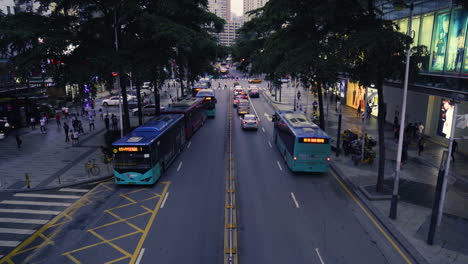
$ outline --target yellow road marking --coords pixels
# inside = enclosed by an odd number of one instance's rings
[[[362,204],[358,199],[337,176],[334,171],[330,170],[334,177],[345,191],[355,202],[371,221],[378,229],[401,256],[405,261],[406,263],[411,264],[413,263],[411,261],[406,255],[396,243],[387,233],[375,219],[369,212]]]
[[[115,263],[121,260],[129,258],[130,257],[124,256],[123,257],[115,259],[111,261],[104,263],[106,264],[110,264]]]
[[[80,248],[67,252],[63,253],[63,255],[69,255],[86,249],[100,245],[105,244],[108,242],[101,241],[84,247]],[[140,233],[139,231],[135,231],[135,232],[125,234],[108,240],[106,241],[110,241],[110,242],[123,238],[134,235]]]
[[[64,218],[73,213],[84,205],[83,201],[88,199],[88,197],[96,193],[102,192],[104,191],[97,191],[98,187],[105,186],[104,182],[100,184],[96,185],[92,190],[87,193],[65,210],[55,217],[48,223],[43,226],[37,231],[32,235],[25,240],[20,244],[12,251],[1,259],[0,263],[7,263],[14,264],[14,262],[10,259],[15,256],[32,250],[37,249],[45,245],[54,242],[45,243],[48,241],[43,241],[40,245],[25,249],[29,245],[38,238],[42,234],[51,227],[55,227],[58,229],[49,236],[49,240],[52,241],[52,239],[60,230],[60,226],[56,227],[60,219]],[[69,221],[62,221],[62,225]],[[28,258],[26,258],[25,262],[28,263]]]
[[[76,264],[81,264],[81,262],[76,259],[76,258],[69,254],[65,255],[70,259]]]
[[[163,199],[159,199],[158,204],[157,202],[156,208],[152,214],[149,221],[137,246],[131,259],[130,264],[134,264],[136,260],[144,242],[150,229],[159,210]],[[169,186],[171,182],[166,181],[168,182],[163,182],[167,184],[166,185],[160,197],[164,197],[168,190]]]
[[[124,255],[128,257],[130,257],[130,253],[129,253],[121,248],[110,241],[106,239],[97,233],[96,231],[92,230],[88,230],[89,232],[100,239],[107,244],[108,244],[115,249],[120,252]]]
[[[110,211],[106,212],[108,213],[116,218],[120,220],[122,220],[128,225],[137,230],[141,232],[143,232],[143,230],[128,221],[127,220],[129,219],[124,219],[119,216],[116,214]]]

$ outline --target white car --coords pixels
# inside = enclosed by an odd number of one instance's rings
[[[140,89],[140,92],[141,96],[147,96],[152,94],[152,92],[150,88],[151,87],[143,87],[143,85]],[[131,94],[136,96],[136,92],[137,92],[136,88],[134,88],[130,90]]]
[[[247,130],[245,129],[250,129],[257,130],[258,128],[258,124],[259,122],[256,116],[252,114],[246,114],[243,119],[242,118],[241,125],[242,129]]]
[[[155,104],[149,104],[142,107],[142,111],[143,115],[155,115]],[[133,117],[134,116],[138,116],[138,108],[136,108],[132,110]],[[162,106],[160,106],[160,110],[162,111],[166,109]]]
[[[119,96],[113,96],[111,97],[103,100],[102,103],[103,106],[112,106],[119,105]],[[131,95],[127,95],[127,100],[130,101],[135,99],[136,97]]]

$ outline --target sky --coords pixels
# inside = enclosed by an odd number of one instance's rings
[[[244,15],[243,14],[243,0],[231,0],[231,12],[237,13],[235,14],[238,16]]]

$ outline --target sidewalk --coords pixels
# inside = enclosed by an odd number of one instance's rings
[[[425,150],[419,157],[415,143],[411,145],[408,152],[408,162],[402,170],[399,195],[398,217],[395,221],[388,218],[390,203],[388,199],[373,200],[368,201],[385,222],[390,223],[417,251],[428,263],[468,263],[468,158],[462,155],[456,155],[456,162],[451,168],[451,172],[448,182],[448,188],[444,211],[444,217],[441,224],[436,233],[436,240],[433,246],[428,246],[426,242],[432,209],[432,205],[438,170],[442,153],[447,148],[428,141]],[[341,176],[347,180],[359,190],[366,190],[370,193],[374,192],[377,177],[378,161],[378,156],[372,165],[363,165],[355,166],[350,158],[342,154],[338,157],[332,156],[332,165],[340,172]],[[385,135],[386,157],[385,180],[385,189],[390,191],[393,187],[393,179],[396,163],[397,144],[393,139],[393,132],[391,124],[386,124]],[[342,124],[341,131],[348,129],[361,135],[362,120],[356,117],[356,110],[343,105]],[[276,109],[283,110],[293,110],[294,95],[298,92],[295,88],[284,88],[282,92],[282,103],[276,102],[267,90],[263,93]],[[336,145],[338,122],[338,116],[335,111],[335,104],[330,102],[326,124],[326,131],[332,138],[332,145]],[[367,123],[366,133],[374,139],[378,139],[377,118],[373,117]],[[300,103],[305,111],[307,92],[300,88],[302,94]],[[309,93],[309,107],[307,115],[311,114],[311,105],[315,98]],[[325,99],[324,112],[326,113],[327,103]],[[378,153],[378,145],[374,149]]]
[[[25,174],[28,174],[30,181],[30,190],[39,189],[47,189],[67,186],[83,182],[101,179],[112,175],[112,167],[104,164],[100,148],[104,144],[105,125],[98,112],[95,121],[95,127],[94,131],[89,131],[89,122],[84,117],[80,116],[85,133],[79,137],[80,143],[76,146],[72,146],[71,142],[65,142],[65,135],[62,127],[57,127],[55,119],[50,119],[47,128],[47,134],[42,134],[38,125],[34,130],[30,128],[22,128],[18,131],[22,141],[21,149],[17,148],[14,132],[0,142],[0,187],[0,191],[8,191],[29,190],[26,187]],[[98,176],[87,176],[84,164],[93,158],[101,170]],[[70,107],[69,113],[81,113],[80,107]],[[97,100],[109,96],[109,92],[98,93]],[[136,127],[138,122],[137,117],[131,117],[131,124]],[[161,105],[167,106],[169,99],[164,97],[161,101]],[[71,120],[65,120],[61,115],[61,123],[67,122],[72,130]],[[175,89],[171,88],[168,93],[175,94]],[[100,104],[96,105],[96,110],[100,109]],[[146,115],[145,120],[150,119]]]

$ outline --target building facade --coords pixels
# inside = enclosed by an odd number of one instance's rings
[[[4,1],[0,1],[0,8],[1,12],[5,15],[10,15],[15,14],[15,1],[13,0],[2,0]]]
[[[232,46],[235,42],[235,40],[237,36],[237,31],[242,25],[240,22],[230,21],[225,24],[224,31],[220,33],[218,37],[219,41],[220,44],[224,46]]]
[[[269,1],[267,0],[244,0],[243,3],[244,22],[248,22],[251,18],[247,13],[248,12],[262,7]]]
[[[215,14],[219,17],[225,19],[223,20],[230,21],[231,19],[231,5],[230,0],[209,0],[208,3],[208,8],[210,12]]]

